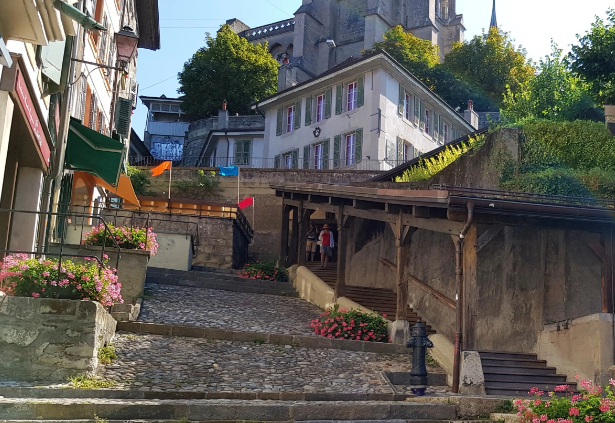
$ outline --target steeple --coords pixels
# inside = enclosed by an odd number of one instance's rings
[[[496,13],[496,0],[493,0],[493,6],[492,15],[491,19],[490,28],[493,27],[498,28]]]

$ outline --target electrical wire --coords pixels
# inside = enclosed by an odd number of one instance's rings
[[[140,91],[142,92],[148,89],[163,83],[167,81],[177,77],[177,75],[174,75],[170,77],[166,79],[165,79],[147,87],[141,89]]]

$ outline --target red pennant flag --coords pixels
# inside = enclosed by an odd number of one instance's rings
[[[244,209],[249,206],[252,206],[254,203],[254,198],[252,197],[250,197],[243,200],[238,204],[239,208],[243,210]]]
[[[169,170],[171,167],[172,162],[170,161],[166,161],[164,162],[158,166],[152,169],[151,168],[152,174],[152,176],[155,177],[162,175],[165,170]]]

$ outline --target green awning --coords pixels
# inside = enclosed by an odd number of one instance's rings
[[[124,144],[118,141],[97,132],[81,124],[79,120],[71,118],[65,157],[65,168],[71,170],[87,172],[98,177],[114,187],[117,186],[121,171],[124,163],[126,151]]]

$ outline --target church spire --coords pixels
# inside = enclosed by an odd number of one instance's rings
[[[493,6],[492,15],[491,19],[490,28],[493,27],[498,28],[496,13],[496,0],[493,0]]]

